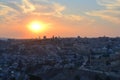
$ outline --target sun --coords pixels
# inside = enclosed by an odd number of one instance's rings
[[[28,26],[29,29],[33,32],[37,33],[41,31],[42,31],[43,27],[43,26],[40,22],[36,21],[32,21],[34,22],[31,22]]]

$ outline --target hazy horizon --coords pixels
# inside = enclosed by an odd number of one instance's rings
[[[82,1],[80,0],[76,1],[72,0],[67,1],[65,0],[0,0],[0,38],[35,38],[39,36],[41,37],[45,35],[48,37],[52,37],[53,35],[57,36],[66,37],[75,37],[79,35],[79,36],[84,37],[100,37],[106,35],[104,36],[113,37],[119,37],[120,35],[120,21],[120,0],[94,0],[90,1],[86,0]],[[32,29],[31,31],[28,27],[28,25],[32,25],[32,27],[34,27],[37,25],[33,25],[34,22],[36,22],[40,23],[40,27],[41,27],[39,31]]]

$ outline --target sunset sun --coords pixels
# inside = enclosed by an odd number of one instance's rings
[[[44,27],[41,23],[37,21],[35,21],[31,22],[28,26],[28,27],[32,32],[36,32],[37,33],[41,31],[42,31],[43,27]]]

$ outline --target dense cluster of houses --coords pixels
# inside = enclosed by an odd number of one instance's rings
[[[103,78],[98,80],[108,80],[108,78],[111,80],[115,79],[118,80],[120,79],[119,74],[120,76],[120,38],[98,37],[100,38],[83,38],[79,37],[75,38],[60,38],[54,37],[56,38],[42,39],[14,39],[0,40],[0,80],[35,80],[35,78],[37,78],[36,80],[95,80],[97,79],[89,78],[89,74],[86,74],[85,78],[80,72],[85,73],[86,73],[87,70],[87,73],[91,72],[98,74],[103,74],[107,75]],[[67,74],[67,71],[70,76],[70,73],[77,74],[72,76],[71,75],[72,79],[62,74]],[[98,76],[97,76],[97,77],[101,78]]]

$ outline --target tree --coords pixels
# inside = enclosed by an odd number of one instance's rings
[[[42,78],[34,75],[29,75],[29,80],[42,80]]]
[[[95,76],[95,80],[102,80],[102,79],[97,73]]]
[[[107,66],[111,64],[110,61],[106,61],[106,64]]]
[[[105,80],[111,80],[109,76],[107,76]]]
[[[80,80],[80,76],[78,75],[76,75],[75,78],[75,80]]]

